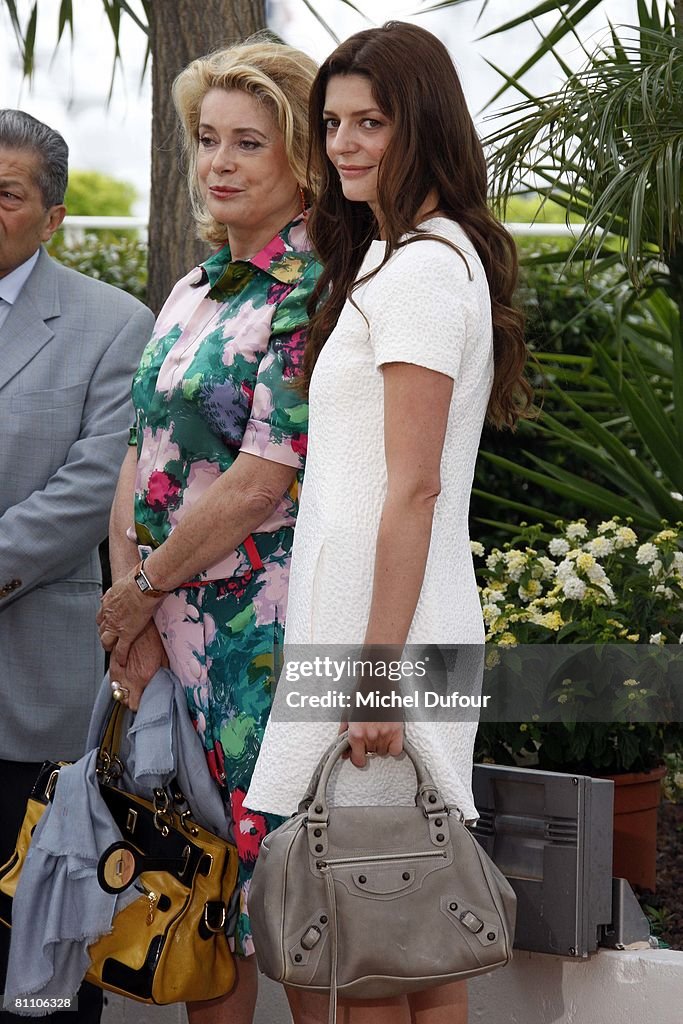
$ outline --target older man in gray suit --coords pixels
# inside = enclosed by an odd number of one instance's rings
[[[68,149],[60,134],[21,111],[0,109],[0,864],[11,854],[37,768],[44,759],[74,759],[81,755],[92,703],[104,669],[95,621],[102,586],[97,546],[104,537],[118,473],[126,448],[126,435],[132,413],[129,401],[130,381],[154,322],[151,312],[126,293],[60,266],[42,248],[64,220]],[[80,1012],[64,1020],[97,1020],[99,1008],[91,993],[83,997]],[[0,945],[0,982],[4,988],[5,951]]]

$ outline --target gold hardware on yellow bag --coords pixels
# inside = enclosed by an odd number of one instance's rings
[[[124,708],[116,704],[99,751],[98,768],[101,794],[123,838],[103,853],[98,868],[98,879],[103,889],[114,894],[134,885],[141,895],[114,916],[112,931],[91,945],[88,951],[92,962],[85,979],[98,986],[142,1002],[159,1004],[212,999],[228,993],[234,984],[235,968],[225,931],[228,908],[237,882],[238,860],[236,846],[195,824],[180,791],[155,790],[151,802],[117,788],[114,783],[123,769],[117,753]],[[45,762],[28,803],[13,856],[0,870],[0,921],[11,927],[11,906],[32,835],[52,795],[61,765]]]

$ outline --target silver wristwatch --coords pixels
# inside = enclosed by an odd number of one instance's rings
[[[134,580],[140,591],[147,596],[157,598],[166,596],[166,592],[155,589],[146,574],[143,567],[144,563],[141,561],[137,567],[134,574]]]

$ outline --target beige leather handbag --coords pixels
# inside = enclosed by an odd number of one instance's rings
[[[360,998],[390,997],[471,977],[505,965],[511,959],[516,906],[514,890],[463,823],[460,813],[447,809],[426,767],[410,743],[403,743],[418,775],[415,806],[328,807],[326,789],[333,766],[348,745],[345,734],[323,756],[296,814],[263,840],[249,895],[249,913],[259,968],[270,978],[294,987],[330,992],[330,1023],[335,1024],[337,994]]]

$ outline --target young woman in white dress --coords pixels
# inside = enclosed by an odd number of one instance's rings
[[[328,644],[383,645],[400,651],[408,643],[482,645],[484,629],[469,544],[468,510],[475,463],[484,419],[509,428],[530,408],[531,391],[523,376],[526,353],[521,315],[511,307],[517,272],[514,242],[487,207],[485,160],[454,66],[443,44],[427,31],[397,21],[360,33],[341,44],[320,68],[311,96],[311,169],[320,182],[320,197],[309,219],[309,233],[325,268],[317,289],[318,309],[311,322],[304,375],[310,398],[309,447],[293,554],[285,644],[312,644],[322,656]],[[279,721],[277,698],[245,804],[253,809],[286,815],[294,813],[313,768],[339,728],[339,724]],[[414,769],[402,752],[403,722],[350,722],[351,764],[339,765],[329,792],[332,804],[412,803],[415,791]],[[478,817],[471,793],[472,751],[476,722],[407,722],[406,733],[427,763],[446,800],[470,819]],[[342,1002],[339,1020],[354,1024],[464,1024],[467,1014],[465,984],[459,983],[390,1000]],[[291,990],[288,994],[296,1024],[316,1024],[327,1019],[327,997]]]

